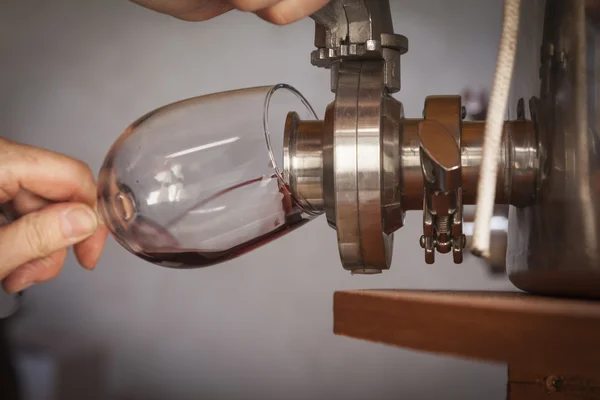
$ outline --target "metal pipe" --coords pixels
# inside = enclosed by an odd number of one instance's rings
[[[505,123],[501,151],[498,158],[499,167],[496,182],[496,204],[508,204],[520,207],[531,205],[535,199],[537,183],[538,165],[538,159],[537,142],[532,123],[527,121],[512,121]],[[423,176],[420,157],[418,127],[422,120],[418,119],[404,119],[402,126],[401,162],[403,177],[402,205],[404,210],[423,210]],[[475,204],[477,196],[477,182],[482,159],[483,137],[485,122],[462,122],[461,153],[463,204],[468,205]]]

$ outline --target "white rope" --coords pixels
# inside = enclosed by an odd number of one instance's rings
[[[490,228],[495,202],[496,179],[498,167],[497,161],[499,156],[506,110],[511,84],[517,45],[517,41],[519,22],[520,0],[505,0],[504,17],[496,67],[496,71],[487,114],[483,150],[483,155],[478,184],[478,193],[474,225],[474,232],[471,252],[477,255],[489,258],[490,238]]]

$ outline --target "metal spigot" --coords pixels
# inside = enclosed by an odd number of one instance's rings
[[[313,65],[331,70],[331,87],[336,99],[327,107],[324,120],[310,123],[292,117],[286,126],[285,167],[291,191],[295,198],[324,213],[330,226],[337,231],[339,252],[343,267],[355,274],[379,273],[390,268],[393,248],[393,233],[403,226],[405,211],[418,210],[423,212],[423,235],[420,240],[428,265],[435,262],[435,251],[444,254],[452,252],[455,263],[462,263],[466,238],[463,231],[463,205],[475,204],[483,138],[484,124],[480,122],[463,122],[464,114],[460,96],[431,96],[426,99],[423,119],[408,119],[404,117],[402,104],[390,95],[400,90],[400,58],[408,49],[408,39],[394,33],[389,2],[377,0],[333,0],[311,17],[316,21],[315,46],[311,59]],[[506,122],[498,170],[496,202],[526,207],[534,201],[538,179],[538,140],[531,123],[527,121]]]

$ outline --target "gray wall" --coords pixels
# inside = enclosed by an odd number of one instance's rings
[[[421,215],[409,214],[406,227],[397,234],[393,270],[378,277],[352,277],[340,268],[334,233],[322,218],[278,241],[225,265],[205,270],[179,271],[161,269],[134,258],[111,240],[95,273],[81,270],[70,257],[63,274],[53,282],[28,290],[20,328],[41,338],[48,331],[58,332],[57,345],[68,331],[69,343],[94,343],[102,348],[106,359],[108,389],[116,398],[157,399],[219,398],[308,399],[332,398],[359,399],[435,399],[439,398],[504,399],[505,367],[436,357],[334,336],[332,332],[332,292],[350,288],[511,289],[506,279],[491,279],[480,263],[470,259],[462,266],[454,266],[448,257],[441,257],[435,266],[425,266],[418,242]],[[320,111],[331,99],[327,72],[309,66],[313,27],[309,19],[288,27],[273,27],[250,15],[235,13],[201,24],[186,23],[140,9],[124,0],[36,0],[4,1],[0,3],[0,135],[58,151],[85,160],[97,172],[108,148],[130,122],[151,109],[179,99],[227,89],[282,82],[297,86]],[[396,31],[409,37],[411,49],[403,60],[403,90],[398,96],[404,103],[407,116],[420,116],[425,95],[459,93],[467,84],[480,89],[491,85],[501,18],[501,0],[432,0],[392,1]]]

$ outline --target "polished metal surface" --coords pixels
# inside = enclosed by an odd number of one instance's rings
[[[334,184],[335,180],[334,165],[334,132],[335,118],[337,114],[336,109],[337,102],[335,100],[326,107],[324,120],[323,143],[323,189],[324,209],[327,221],[331,228],[336,229],[336,220],[335,203],[336,205]]]
[[[462,176],[463,200],[465,204],[472,205],[476,203],[479,171],[482,163],[485,122],[464,122],[462,128],[461,142],[462,142],[461,154]],[[499,165],[497,177],[496,194],[495,198],[497,203],[501,204],[507,201],[504,192],[504,172],[507,168],[504,164],[506,151],[501,151],[498,158]],[[507,142],[505,141],[506,131],[505,131],[502,149],[504,149]]]
[[[389,269],[391,263],[393,236],[384,233],[383,217],[382,213],[383,207],[381,182],[384,174],[382,167],[383,106],[383,101],[385,94],[383,61],[361,62],[361,67],[357,105],[357,148],[358,214],[362,254],[365,268],[352,271],[356,273],[369,273],[375,270],[382,270]],[[397,132],[390,132],[397,135]]]
[[[422,210],[423,205],[424,187],[424,182],[421,164],[420,151],[419,124],[423,120],[419,119],[403,119],[401,124],[402,128],[401,133],[400,162],[402,178],[402,203],[404,210],[408,211],[413,210]]]
[[[526,207],[536,203],[541,182],[540,169],[540,143],[537,136],[537,132],[530,121],[518,120],[505,123],[502,150],[500,157],[500,163],[503,168],[499,172],[497,180],[497,192],[502,195],[495,204],[508,204],[518,207]]]
[[[392,234],[404,225],[405,214],[404,207],[402,203],[402,192],[403,184],[401,160],[401,139],[402,123],[404,115],[402,104],[390,96],[384,96],[382,100],[382,106],[383,118],[381,130],[381,165],[383,178],[382,181],[382,199],[384,232],[387,234]]]
[[[302,121],[297,113],[292,112],[288,114],[285,126],[283,153],[284,179],[289,185],[291,193],[303,209],[313,213],[319,213],[323,211],[324,204],[323,191],[323,140],[324,122],[311,120],[307,121]]]
[[[543,2],[537,1],[523,2],[522,11],[525,15],[515,73],[513,102],[520,97],[529,98],[539,94],[539,101],[532,101],[532,119],[537,122],[543,153],[540,161],[541,179],[539,199],[534,206],[523,208],[512,207],[510,211],[507,268],[510,280],[518,287],[532,293],[600,298],[600,171],[598,103],[600,60],[600,22],[597,17],[598,1],[557,0],[547,1],[543,14]],[[533,90],[532,83],[539,84],[537,73],[539,69],[542,83]],[[542,49],[542,55],[536,57],[537,49]],[[543,22],[543,40],[540,40]]]
[[[503,205],[513,205],[519,207],[525,207],[535,203],[540,183],[540,150],[536,131],[532,122],[524,120],[506,121],[504,128],[501,149],[498,159],[499,164],[496,182],[496,204]],[[462,128],[462,176],[463,198],[464,204],[475,204],[477,195],[477,181],[482,159],[483,136],[484,122],[464,122]]]
[[[388,145],[388,155],[385,154],[382,137],[386,137],[389,143],[396,144],[400,141],[393,136],[398,134],[398,118],[386,118],[384,103],[393,110],[402,111],[395,101],[384,102],[385,96],[383,77],[383,61],[341,61],[340,71],[335,100],[329,117],[333,116],[332,151],[324,150],[323,166],[332,167],[333,196],[325,196],[325,208],[330,224],[336,228],[338,236],[338,244],[343,266],[354,273],[368,274],[380,272],[390,267],[393,241],[391,233],[386,235],[383,221],[384,205],[387,200],[392,212],[395,201],[399,202],[399,194],[394,185],[382,191],[382,183],[389,182],[390,176],[386,176],[382,169],[383,162],[391,166],[390,174],[392,179],[399,179],[399,169],[392,166],[394,154]],[[391,129],[387,135],[381,134],[385,126]]]
[[[333,135],[333,184],[334,217],[338,240],[338,246],[343,267],[351,270],[364,268],[364,260],[361,247],[360,229],[358,215],[359,206],[358,202],[357,135],[357,125],[358,111],[357,104],[362,63],[342,62],[340,66],[340,71],[335,101]]]

